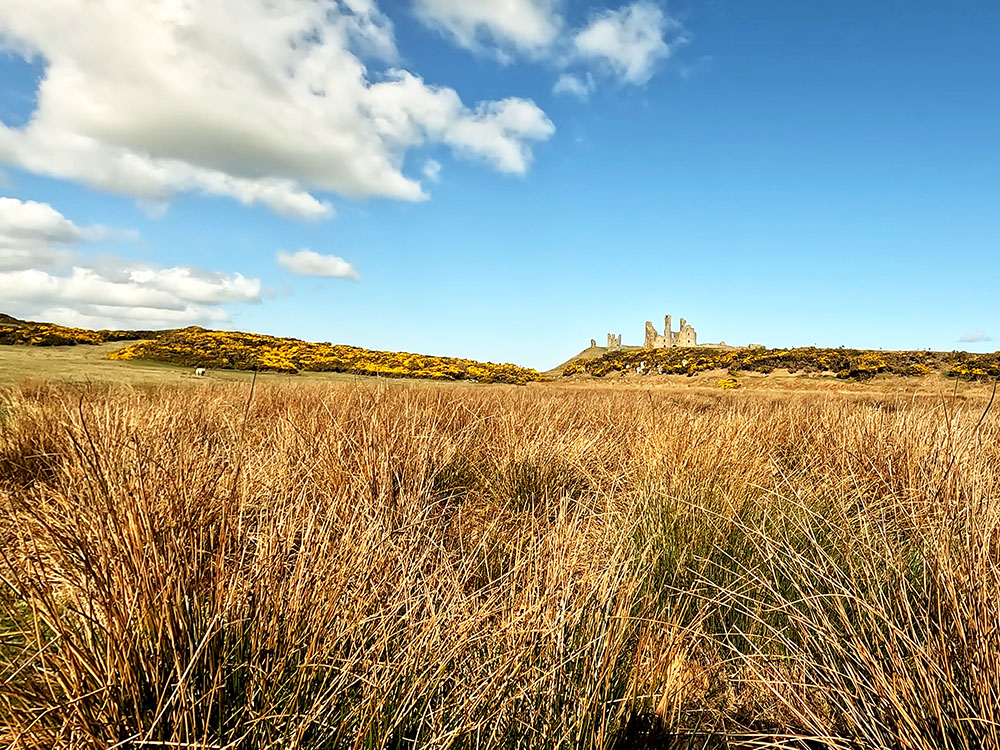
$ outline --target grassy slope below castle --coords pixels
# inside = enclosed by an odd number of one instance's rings
[[[903,376],[922,376],[937,372],[946,376],[974,380],[988,380],[1000,377],[1000,352],[989,354],[976,354],[965,352],[892,351],[845,349],[824,349],[812,347],[785,349],[714,349],[697,347],[693,348],[645,349],[635,348],[599,353],[592,347],[566,363],[557,372],[564,376],[584,374],[600,377],[625,373],[690,375],[713,370],[726,370],[735,375],[745,372],[768,374],[777,370],[787,370],[793,373],[830,374],[840,379],[865,380],[880,374]]]
[[[610,353],[602,347],[590,347],[562,365],[544,374],[511,364],[483,363],[465,359],[383,351],[240,332],[212,331],[196,327],[161,331],[129,330],[89,330],[21,320],[0,314],[0,344],[61,348],[79,344],[102,347],[101,359],[147,365],[154,363],[228,371],[305,372],[453,381],[517,384],[576,375],[603,377],[627,373],[689,375],[724,369],[732,374],[783,371],[802,374],[824,374],[844,380],[862,381],[878,375],[922,376],[934,373],[971,380],[1000,379],[1000,353],[974,354],[965,352],[887,351],[806,348],[784,349],[743,349],[679,348],[651,350],[631,346]],[[24,360],[25,374],[42,374],[41,358],[33,355],[6,358]],[[108,344],[135,341],[122,349]],[[88,366],[94,366],[95,357],[87,356]]]

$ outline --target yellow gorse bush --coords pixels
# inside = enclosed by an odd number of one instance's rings
[[[830,373],[841,379],[866,380],[883,373],[904,376],[924,376],[938,371],[949,377],[972,379],[1000,378],[1000,353],[974,354],[965,352],[883,351],[847,349],[825,349],[810,347],[787,349],[737,349],[679,348],[667,349],[632,349],[610,352],[599,358],[588,361],[574,360],[563,369],[564,376],[585,372],[600,377],[615,373],[641,370],[648,374],[682,374],[690,376],[712,370],[727,370],[731,373],[746,372],[769,373],[778,369],[807,373]]]
[[[113,360],[151,360],[189,366],[201,366],[218,369],[238,369],[293,373],[301,371],[324,372],[339,372],[372,376],[421,378],[443,380],[469,380],[487,383],[505,383],[522,384],[543,379],[537,371],[510,364],[484,363],[466,359],[432,356],[400,352],[376,351],[351,346],[306,342],[294,339],[239,332],[214,331],[193,327],[164,333],[151,340],[135,343],[109,355]]]
[[[94,345],[114,341],[133,340],[143,338],[152,333],[144,331],[92,330],[61,326],[48,323],[20,322],[13,323],[0,323],[0,345],[59,346],[75,345],[79,344]]]

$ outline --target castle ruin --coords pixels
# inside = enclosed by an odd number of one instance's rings
[[[645,325],[645,333],[644,348],[653,349],[680,347],[692,347],[697,346],[697,335],[695,329],[684,318],[680,318],[680,329],[677,333],[672,330],[671,315],[666,315],[664,319],[664,331],[662,335],[658,333],[651,322],[647,321]]]
[[[662,335],[649,320],[645,324],[645,334],[643,346],[622,346],[622,334],[607,333],[607,352],[614,352],[626,349],[634,350],[639,348],[650,349],[659,349],[683,347],[696,347],[732,350],[740,348],[728,345],[723,340],[716,343],[698,343],[696,330],[684,318],[680,318],[680,329],[676,332],[672,330],[672,319],[670,315],[666,315],[664,319],[664,329]],[[765,348],[760,344],[750,344],[747,348]],[[591,348],[596,344],[595,340],[591,339]]]
[[[664,331],[661,335],[649,320],[645,325],[645,336],[643,348],[650,349],[656,349],[678,347],[698,347],[696,330],[684,318],[680,318],[680,330],[676,332],[672,331],[671,315],[666,315],[664,319]],[[607,351],[612,352],[622,350],[622,334],[607,333]],[[591,339],[592,347],[595,342]],[[724,342],[718,346],[725,346]]]

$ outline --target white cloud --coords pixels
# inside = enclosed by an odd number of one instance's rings
[[[634,84],[645,84],[653,74],[656,63],[670,55],[671,49],[663,35],[673,24],[659,7],[650,2],[641,0],[618,10],[605,11],[594,18],[589,25],[575,36],[574,47],[580,57],[596,61],[607,66],[624,81]]]
[[[440,180],[440,176],[442,169],[442,165],[434,159],[429,159],[424,165],[422,169],[423,174],[430,182],[437,182]]]
[[[71,248],[81,243],[103,239],[109,236],[109,229],[99,226],[79,227],[66,218],[49,204],[0,196],[0,270],[19,270],[39,266],[50,267],[69,264],[73,256]]]
[[[116,237],[137,240],[136,233],[99,226],[79,227],[47,203],[0,197],[0,304],[3,312],[20,317],[76,325],[118,326],[129,325],[156,326],[225,321],[229,317],[221,304],[260,301],[262,289],[260,280],[184,267],[157,268],[120,258],[85,259],[78,246],[87,242]]]
[[[426,85],[421,79],[404,70],[391,70],[386,80],[369,88],[369,104],[375,128],[384,142],[404,147],[430,141],[445,143],[459,153],[491,163],[499,171],[516,174],[526,173],[532,153],[527,141],[547,139],[554,131],[554,125],[533,102],[515,98],[482,103],[472,112],[465,108],[454,90]]]
[[[981,331],[975,331],[964,335],[959,338],[959,341],[963,343],[979,343],[993,341],[992,337]]]
[[[356,280],[360,277],[355,269],[346,261],[340,257],[318,253],[307,249],[303,249],[293,254],[282,251],[277,252],[276,261],[279,266],[293,273],[301,275],[340,278]]]
[[[595,86],[595,82],[591,74],[587,73],[585,77],[582,77],[564,73],[557,80],[553,87],[553,92],[557,94],[567,94],[578,97],[582,100],[586,100],[594,90]]]
[[[0,299],[4,300],[5,311],[20,317],[74,325],[161,327],[228,320],[228,313],[218,305],[225,303],[259,301],[262,292],[260,280],[246,278],[239,274],[227,275],[183,267],[159,269],[129,264],[121,260],[112,268],[75,266],[66,275],[37,268],[0,272]]]
[[[580,66],[592,69],[585,76],[565,73],[560,76],[553,88],[554,93],[567,93],[585,100],[595,88],[594,72],[618,78],[622,82],[637,85],[645,84],[652,76],[658,62],[670,56],[672,44],[685,41],[679,24],[667,16],[658,4],[650,0],[637,0],[616,10],[605,10],[592,17],[587,25],[573,29],[565,17],[563,0],[412,0],[416,16],[427,26],[438,30],[459,45],[478,53],[493,53],[504,62],[509,62],[515,52],[533,59],[544,59],[561,68]],[[668,32],[674,32],[674,41],[668,42]]]
[[[316,193],[324,191],[354,198],[377,197],[422,201],[427,196],[419,182],[401,172],[405,151],[431,142],[445,143],[463,155],[480,158],[503,171],[522,173],[530,162],[531,142],[548,139],[555,128],[531,101],[512,99],[466,107],[454,90],[430,86],[408,71],[371,74],[359,54],[391,61],[397,57],[391,24],[371,0],[40,0],[5,0],[0,6],[0,47],[23,54],[40,54],[48,63],[37,93],[37,109],[24,127],[0,126],[0,159],[29,171],[73,180],[158,205],[182,190],[227,197],[299,217],[331,216],[332,206]]]
[[[563,24],[559,0],[414,0],[414,9],[418,18],[427,25],[443,32],[461,46],[476,51],[484,51],[492,44],[503,56],[503,48],[512,47],[524,52],[540,53],[554,42]]]
[[[95,304],[72,307],[57,305],[38,308],[32,317],[37,320],[68,326],[95,329],[128,329],[151,330],[186,327],[192,325],[202,325],[212,327],[225,327],[229,321],[229,313],[219,308],[190,306],[180,310],[167,310],[156,308],[130,307],[126,308]]]

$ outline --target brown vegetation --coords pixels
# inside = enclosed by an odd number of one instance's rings
[[[0,415],[0,745],[15,748],[617,748],[757,740],[766,745],[877,748],[986,748],[1000,745],[1000,513],[1000,427],[983,398],[949,401],[830,397],[773,399],[741,390],[686,395],[545,387],[472,389],[258,384],[251,401],[246,387],[72,390],[47,386],[10,392]]]

